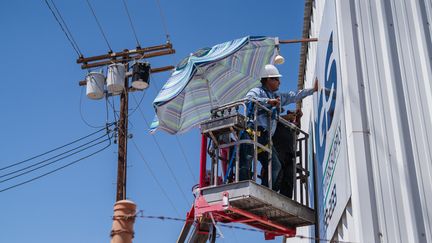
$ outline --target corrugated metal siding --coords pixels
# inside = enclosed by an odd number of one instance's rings
[[[432,242],[432,163],[432,68],[431,64],[432,52],[432,2],[419,0],[395,0],[391,1],[379,0],[336,0],[339,25],[339,40],[343,49],[340,53],[344,98],[346,105],[347,132],[349,139],[350,172],[352,179],[353,208],[354,226],[348,226],[348,230],[358,232],[357,238],[350,241],[371,242],[378,240],[385,242]],[[310,33],[318,37],[325,1],[316,0],[313,4],[313,10]],[[316,45],[309,45],[305,75],[306,86],[311,83],[315,76]],[[307,124],[313,109],[313,101],[304,101],[304,120],[303,124]],[[361,223],[373,221],[373,231],[363,232],[367,227]],[[361,184],[364,178],[358,178],[359,175],[367,175],[368,184]],[[366,201],[371,204],[369,208],[360,204]],[[368,238],[367,234],[378,234]]]
[[[430,39],[431,33],[429,28],[423,1],[398,1],[358,1],[355,6],[356,14],[359,25],[359,36],[363,45],[359,46],[366,94],[368,125],[370,129],[370,140],[375,190],[380,217],[379,229],[385,242],[422,242],[431,241],[431,207],[426,204],[432,200],[431,187],[432,183],[431,168],[432,164],[430,135],[432,131],[432,121],[431,117],[432,105],[431,98],[432,92],[430,84],[431,77],[431,56]]]

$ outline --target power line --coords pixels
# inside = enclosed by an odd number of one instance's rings
[[[113,111],[113,115],[115,122],[115,124],[119,124],[118,121],[119,120],[115,107],[115,101],[113,96],[111,96],[112,98],[112,104],[110,101],[108,97],[106,97],[106,103],[107,107],[109,103],[110,109],[111,107]],[[114,143],[116,143],[118,135],[118,126],[116,126],[115,131],[114,137],[115,135]],[[108,115],[108,111],[107,109],[107,113]]]
[[[136,218],[151,219],[156,219],[164,221],[165,220],[177,221],[181,222],[185,222],[189,221],[190,222],[194,222],[194,220],[188,220],[181,218],[172,217],[168,216],[158,216],[144,215],[142,210],[141,209],[135,216]],[[262,230],[251,228],[242,227],[233,225],[223,224],[218,224],[222,227],[247,231],[258,232],[265,232]],[[213,223],[209,222],[200,222],[200,224],[208,224],[213,225]]]
[[[186,220],[186,219],[167,216],[156,216],[144,215],[143,211],[141,210],[134,215],[130,216],[125,216],[129,218],[132,217],[146,219],[155,219],[164,221],[167,220],[183,222],[193,222],[193,220]],[[332,240],[326,239],[307,236],[297,234],[297,235],[294,236],[295,238],[304,239],[316,240],[333,243],[356,243],[358,242],[346,241]],[[258,229],[242,227],[233,225],[223,224],[217,224],[220,226],[225,228],[236,229],[246,231],[265,233],[265,231]],[[209,222],[202,222],[199,224],[208,224],[213,225],[213,223]]]
[[[148,169],[151,175],[160,189],[171,205],[177,214],[180,215],[180,214],[174,203],[172,201],[168,195],[155,175],[147,161],[144,157],[142,152],[141,151],[138,147],[134,140],[132,140],[133,143],[135,148]],[[141,113],[142,111],[140,108],[141,103],[146,93],[146,91],[141,98],[142,99],[138,102],[135,97],[134,95],[133,97],[138,106],[129,114],[127,118],[128,118],[138,109],[139,109]],[[115,106],[110,101],[109,103],[114,111],[115,114]],[[182,192],[183,196],[188,204],[189,204],[180,186],[179,188],[181,192]],[[118,131],[122,132],[124,134],[123,130],[118,129]],[[177,180],[176,178],[176,182],[179,187],[179,184]],[[175,176],[171,170],[172,175],[175,177]],[[162,154],[161,150],[159,150]],[[167,166],[170,168],[168,164]]]
[[[186,155],[186,153],[179,139],[177,133],[175,136],[177,144],[181,151],[182,155],[186,162],[187,167],[192,177],[195,181],[198,181],[197,177],[193,172],[190,161],[188,159]],[[158,89],[161,89],[155,84],[157,83],[154,83],[154,87],[157,95]],[[142,115],[146,122],[147,125],[148,123],[141,110],[141,115]]]
[[[73,37],[72,33],[69,29],[60,12],[56,6],[55,2],[53,1],[55,0],[51,0],[52,5],[53,3],[54,8],[58,14],[58,15],[60,18],[60,19],[64,25],[71,38],[72,41],[78,50],[80,54],[81,57],[82,55],[82,53],[77,43]]]
[[[185,200],[187,204],[191,204],[190,203],[187,198],[182,188],[181,187],[179,182],[177,176],[175,176],[175,174],[173,170],[169,164],[167,158],[165,157],[165,153],[163,152],[159,143],[156,139],[155,136],[150,136],[152,137],[160,152],[163,159],[163,160],[168,168],[170,172],[170,173],[174,180],[182,195],[184,200]]]
[[[143,154],[136,144],[134,140],[132,140],[132,142],[134,145],[134,146],[141,158],[145,164],[152,177],[160,189],[162,193],[167,199],[172,207],[176,212],[179,217],[181,215],[175,205],[166,192],[155,175],[153,171],[147,161],[144,157]]]
[[[132,115],[133,114],[138,110],[141,105],[142,102],[147,92],[145,91],[143,91],[143,94],[139,102],[138,103],[135,97],[136,96],[133,96],[134,100],[137,105],[128,115],[128,117],[131,117]]]
[[[188,168],[188,169],[195,181],[199,181],[198,180],[195,174],[194,174],[189,161],[187,157],[184,149],[183,146],[182,146],[177,134],[175,135],[176,141],[179,147],[186,162],[186,164]]]
[[[105,134],[91,141],[72,149],[55,156],[52,157],[39,162],[20,169],[0,176],[0,178],[1,178],[18,173],[22,171],[25,171],[25,172],[19,174],[0,181],[0,183],[4,183],[5,182],[16,178],[34,171],[43,168],[56,162],[60,161],[73,155],[81,152],[97,145],[107,140],[102,141],[92,145],[86,147],[73,153],[69,154],[65,156],[61,157],[60,156],[66,154],[84,146],[92,143],[106,136],[105,135]],[[44,163],[52,159],[53,159],[58,157],[60,157],[60,158],[40,166],[30,170],[26,171],[28,169]]]
[[[176,142],[181,151],[182,155],[186,162],[187,167],[192,177],[195,181],[198,181],[197,177],[193,171],[192,168],[191,164],[182,145],[181,144],[179,137],[177,134],[175,134]],[[153,86],[157,96],[158,90],[162,89],[154,82],[152,83],[154,84]],[[161,17],[163,17],[162,9],[161,9],[159,0],[156,0],[159,6]],[[148,124],[147,120],[145,118],[141,110],[141,114],[146,121],[146,124]],[[174,56],[172,56],[172,59],[175,64]],[[168,33],[167,31],[166,33]]]
[[[79,106],[79,108],[81,119],[86,125],[93,128],[98,128],[102,126],[94,126],[88,123],[85,119],[82,112],[82,101],[84,86],[81,90]],[[106,120],[106,124],[107,124],[109,119],[109,115],[108,102],[109,104],[108,94],[106,90],[104,95],[105,101]],[[101,87],[96,81],[95,83],[98,87],[100,90],[104,90],[103,84]],[[117,121],[115,117],[114,115],[114,119],[117,124]],[[89,75],[91,71],[90,71],[88,75]]]
[[[109,111],[108,107],[112,108],[113,112],[114,124],[118,124],[118,117],[117,112],[115,108],[115,104],[114,95],[110,96],[109,96],[107,94],[105,95],[106,109],[106,120],[110,119],[109,118],[109,114],[108,109]],[[93,127],[92,125],[86,122],[83,116],[82,117],[83,122],[87,125],[91,127]],[[80,112],[82,115],[81,110],[82,94],[81,94],[80,99]],[[109,99],[109,97],[113,98],[112,99],[112,104],[111,101]],[[101,88],[99,89],[103,90],[103,88]],[[83,89],[82,88],[81,93],[82,93]]]
[[[105,34],[99,21],[92,6],[89,1],[90,0],[86,0],[87,3],[95,19],[101,33],[108,47],[110,52],[112,52],[112,49],[107,39]]]
[[[141,47],[141,45],[139,41],[133,24],[128,8],[125,0],[122,0],[123,3],[129,20],[129,22],[136,40],[137,47]]]
[[[169,35],[165,19],[162,9],[161,5],[159,0],[156,0],[158,6],[161,19],[162,24],[164,29],[167,40],[167,42],[170,42],[170,35]]]
[[[155,137],[156,136],[151,136],[159,151],[162,157],[164,162],[168,168],[171,175],[180,191],[185,201],[189,204],[189,202],[183,190],[180,185],[180,184],[171,167],[169,164],[164,152],[163,152],[159,143]],[[142,111],[139,107],[139,109],[147,127],[148,129],[148,122],[143,113],[142,112]],[[136,103],[137,102],[135,98],[134,97]]]
[[[96,126],[89,123],[85,118],[82,111],[82,100],[83,95],[84,87],[82,87],[80,96],[79,107],[79,111],[81,120],[89,127],[94,128],[99,128],[104,127],[104,125]],[[106,112],[107,117],[106,122],[108,121],[108,106],[106,103]],[[108,103],[107,98],[105,98],[105,102]]]
[[[70,166],[81,161],[94,155],[106,149],[107,148],[111,145],[111,138],[108,134],[108,138],[105,140],[103,141],[107,141],[108,139],[109,143],[106,146],[90,154],[81,158],[71,162],[63,166],[57,168],[51,171],[47,172],[43,174],[33,178],[25,181],[6,188],[1,190],[0,189],[0,193],[17,187],[31,182],[44,177],[48,175],[53,173]]]
[[[113,110],[113,116],[116,124],[118,124],[118,122],[117,122],[119,118],[116,110],[115,109],[115,103],[114,96],[112,96],[112,104],[109,100],[108,98],[107,101],[110,106]]]
[[[75,41],[70,40],[74,38],[72,36],[70,33],[70,38],[68,34],[68,33],[63,26],[57,16],[54,11],[49,4],[47,0],[45,0],[45,2],[47,6],[53,15],[55,19],[60,26],[62,30],[66,36],[73,49],[74,49],[78,56],[82,56],[82,54],[78,47],[78,46]],[[66,23],[65,26],[67,29]],[[59,16],[61,17],[60,13]],[[53,6],[55,6],[54,3]]]
[[[180,215],[179,211],[178,210],[175,205],[166,192],[157,178],[154,173],[146,159],[145,159],[143,154],[137,145],[134,140],[131,140],[135,148],[140,156],[142,160],[146,166],[152,177],[162,192],[169,202],[170,204],[178,215]],[[121,130],[123,129],[118,129],[118,131],[124,134],[125,134],[125,131]],[[111,104],[113,109],[115,109],[114,104],[109,103]],[[141,107],[138,104],[137,108]],[[128,118],[129,117],[125,118],[128,119]]]
[[[4,167],[0,168],[0,171],[8,169],[27,162],[40,157],[46,155],[55,151],[66,147],[83,140],[92,136],[102,131],[107,129],[113,125],[115,123],[111,123],[106,125],[106,127],[102,129],[100,129],[83,137],[80,138],[61,146],[55,148],[43,153],[32,157],[15,163]]]
[[[106,118],[106,123],[108,123],[109,117],[108,101],[109,102],[107,95],[105,95],[105,104]]]
[[[161,147],[155,137],[156,136],[152,136],[152,137],[160,152],[162,157],[178,187],[179,188],[182,195],[186,202],[189,203],[182,189],[179,184],[179,183],[166,158],[164,153],[161,148]],[[182,146],[181,145],[177,135],[176,136],[176,143],[177,141],[179,147],[182,152],[182,154],[185,159],[187,166],[188,170],[196,182],[197,181],[197,177],[195,175],[192,171],[190,163]],[[144,120],[147,127],[148,128],[149,128],[148,121],[144,115],[143,111],[141,110],[140,106],[137,106],[140,113]],[[137,104],[136,98],[133,96],[134,99]],[[158,92],[156,88],[156,93]]]

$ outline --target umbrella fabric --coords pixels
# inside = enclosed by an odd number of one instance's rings
[[[210,48],[201,49],[183,60],[172,74],[155,99],[153,103],[157,116],[151,126],[152,130],[159,128],[173,134],[185,131],[210,118],[210,110],[220,105],[244,98],[246,94],[250,89],[259,85],[260,73],[263,66],[267,64],[272,63],[276,54],[277,38],[265,37],[254,37],[250,36],[220,44]]]

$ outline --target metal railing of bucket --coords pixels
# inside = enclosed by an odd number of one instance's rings
[[[301,204],[309,207],[309,178],[310,174],[309,169],[307,148],[309,135],[293,124],[279,116],[278,113],[265,107],[256,100],[244,99],[225,104],[211,110],[211,118],[201,124],[201,132],[212,140],[207,150],[211,160],[211,166],[208,185],[213,186],[234,182],[239,182],[240,166],[240,145],[245,144],[253,145],[253,154],[252,163],[250,167],[252,173],[250,177],[254,182],[257,182],[258,176],[258,149],[267,152],[268,158],[268,187],[272,189],[272,148],[273,144],[270,131],[267,133],[268,137],[268,145],[259,143],[258,138],[259,131],[256,119],[259,112],[266,112],[268,119],[268,130],[271,131],[272,127],[272,119],[276,119],[280,123],[296,131],[297,137],[297,144],[295,168],[294,200]],[[248,132],[250,139],[246,139],[242,136],[244,132]]]

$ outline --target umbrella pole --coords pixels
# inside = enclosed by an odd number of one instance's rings
[[[200,173],[199,184],[199,188],[201,188],[205,186],[205,182],[206,166],[206,157],[207,139],[206,137],[203,133],[201,136],[201,142],[200,161]]]
[[[318,38],[304,38],[306,39],[302,39],[286,40],[279,40],[279,43],[282,44],[286,44],[301,43],[314,42],[318,41]]]

